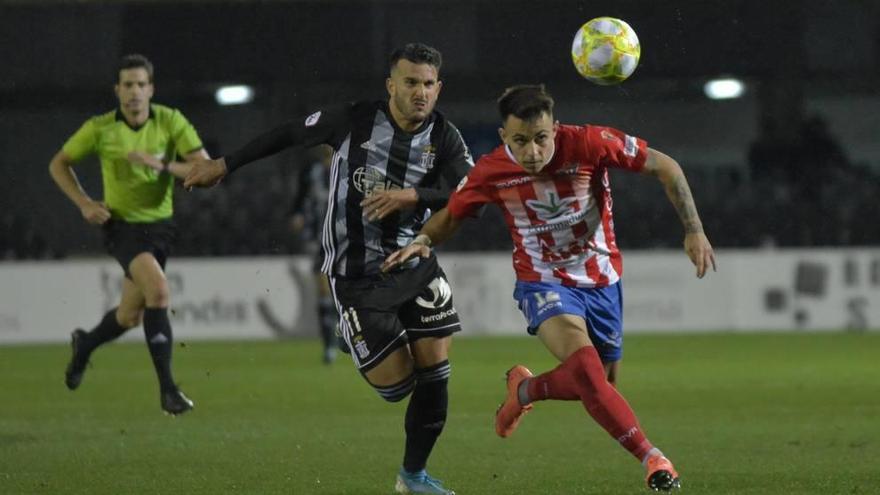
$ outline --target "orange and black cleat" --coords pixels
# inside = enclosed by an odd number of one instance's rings
[[[669,459],[662,455],[655,455],[648,458],[646,464],[647,473],[646,476],[646,481],[649,488],[654,491],[670,491],[680,489],[680,480],[678,475]]]
[[[521,365],[516,365],[507,371],[506,377],[507,391],[507,395],[505,400],[498,408],[496,412],[495,428],[498,435],[503,438],[510,436],[517,427],[520,420],[523,415],[531,410],[533,406],[530,404],[524,406],[520,404],[518,389],[522,381],[533,376],[530,370]]]

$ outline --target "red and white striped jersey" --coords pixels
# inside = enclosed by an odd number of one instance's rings
[[[501,208],[514,243],[513,264],[518,280],[536,282],[553,282],[568,286],[587,287],[604,287],[617,282],[622,274],[622,259],[615,240],[610,183],[607,168],[612,167],[641,172],[647,159],[647,145],[645,141],[609,127],[561,125],[556,135],[554,157],[537,175],[530,175],[515,161],[509,149],[504,145],[481,157],[450,198],[447,207],[452,216],[458,219],[473,215],[484,203],[495,203]]]

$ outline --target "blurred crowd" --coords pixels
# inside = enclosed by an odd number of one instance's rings
[[[880,179],[868,164],[851,163],[820,117],[810,117],[793,138],[783,139],[767,124],[748,152],[748,163],[722,167],[683,163],[707,233],[715,248],[843,246],[880,245],[880,232],[875,223],[880,216]],[[250,167],[247,178],[238,174],[212,190],[176,194],[175,217],[180,229],[175,256],[243,256],[306,253],[315,251],[318,241],[306,230],[293,228],[294,196],[299,178],[295,167],[266,167]],[[611,178],[618,244],[625,249],[680,248],[683,236],[681,226],[659,183],[647,177],[614,171]],[[25,212],[6,209],[0,221],[0,259],[62,259],[72,246],[52,244]],[[512,248],[500,212],[490,207],[480,219],[464,223],[462,231],[441,248],[448,251],[507,250]],[[489,151],[475,146],[474,155]]]

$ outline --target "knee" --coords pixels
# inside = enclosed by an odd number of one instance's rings
[[[118,309],[116,313],[116,320],[118,324],[126,330],[137,326],[141,324],[143,314],[141,310],[129,311]]]
[[[393,385],[383,386],[372,385],[374,388],[383,399],[389,402],[399,402],[408,396],[414,388],[416,383],[416,378],[415,374],[411,374]]]
[[[168,307],[170,302],[170,292],[167,283],[164,282],[153,284],[144,290],[145,303],[147,307],[157,307],[161,308]]]
[[[435,386],[440,386],[445,387],[451,375],[451,365],[447,359],[442,361],[428,367],[422,368],[417,368],[415,371],[418,383],[421,385],[436,384]]]

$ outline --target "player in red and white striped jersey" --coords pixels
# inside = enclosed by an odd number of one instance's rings
[[[446,208],[434,214],[411,244],[388,257],[383,268],[390,269],[417,255],[430,256],[430,246],[450,237],[465,217],[472,216],[483,204],[494,203],[501,208],[514,243],[513,264],[517,279],[514,296],[528,322],[528,329],[562,362],[557,368],[536,377],[521,364],[508,370],[508,396],[496,412],[496,433],[508,437],[535,400],[580,400],[590,415],[646,467],[648,486],[655,490],[672,490],[681,484],[672,463],[648,440],[631,408],[614,387],[622,351],[621,256],[615,240],[608,169],[613,167],[656,176],[664,187],[683,224],[685,232],[684,247],[700,278],[715,265],[714,252],[703,230],[685,175],[675,159],[648,147],[645,141],[608,127],[563,125],[553,120],[553,100],[542,86],[523,85],[507,89],[498,102],[503,126],[499,131],[503,145],[480,159],[449,200]]]
[[[605,127],[558,125],[555,131],[555,151],[539,173],[532,174],[519,164],[511,147],[502,146],[482,158],[462,186],[452,197],[447,207],[452,218],[462,219],[472,215],[481,205],[490,201],[501,208],[514,241],[514,266],[518,280],[533,282],[555,282],[565,286],[588,287],[603,287],[616,283],[622,274],[621,257],[614,237],[611,193],[607,168],[613,167],[642,172],[649,151],[644,141]]]

